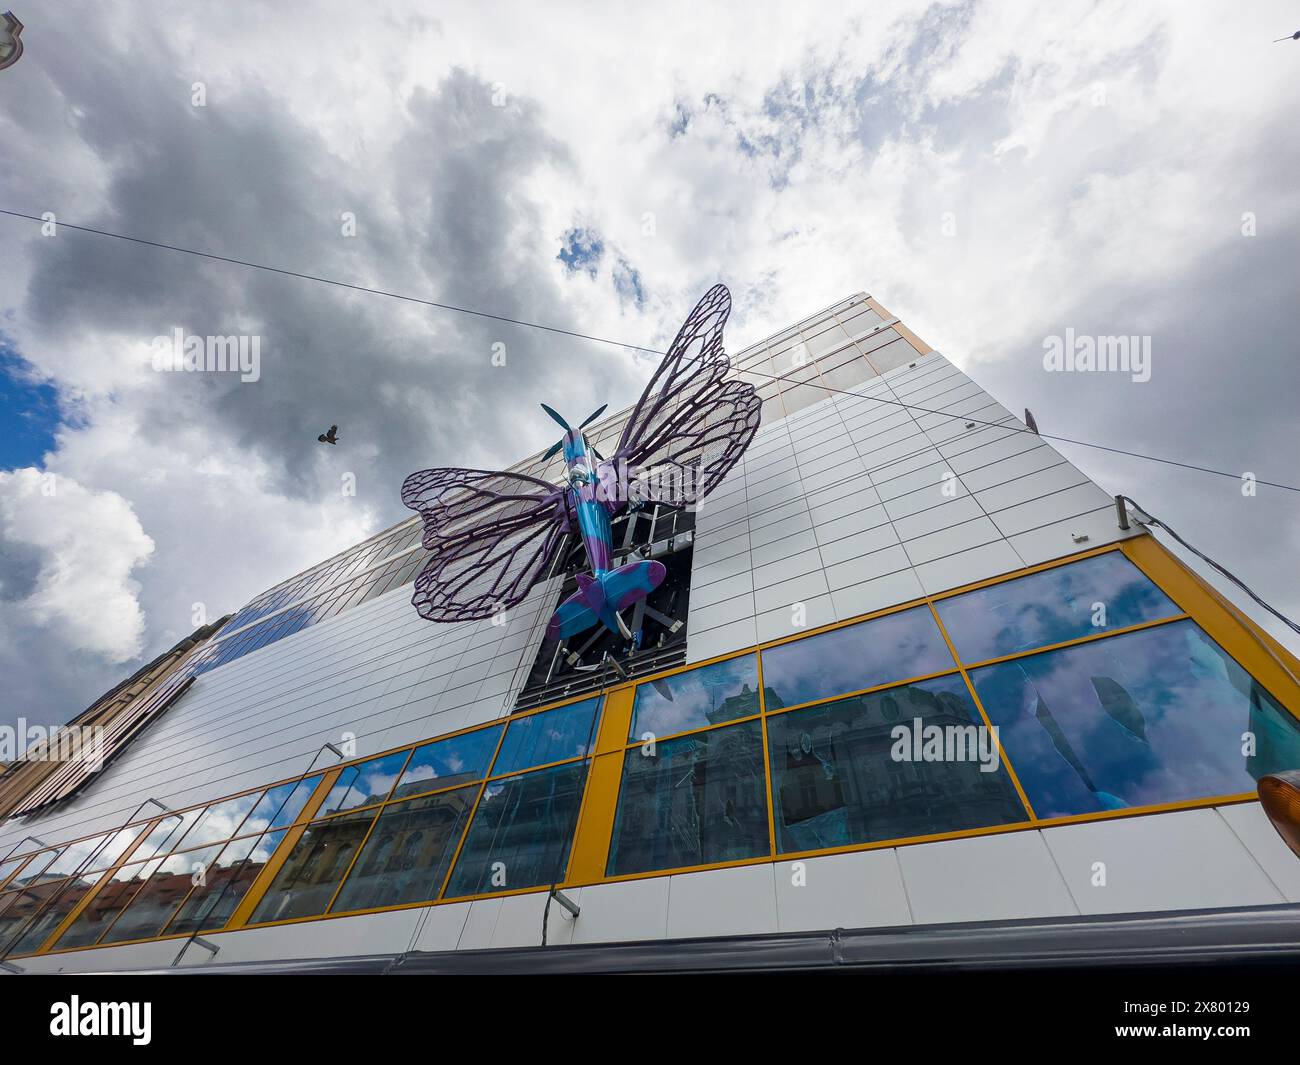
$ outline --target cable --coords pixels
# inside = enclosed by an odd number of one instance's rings
[[[665,355],[664,351],[561,328],[361,285],[185,247],[57,220],[56,224],[72,230],[276,274],[464,314],[655,355]],[[1240,474],[1052,434],[1036,433],[1044,438],[1210,474],[1238,479]],[[794,384],[804,384],[851,396],[889,403],[908,409],[954,418],[963,416],[946,414],[831,387],[818,382],[792,382]],[[0,208],[0,214],[26,220],[44,223],[46,219],[21,212]],[[1255,483],[1300,493],[1300,487],[1258,479]],[[751,370],[741,371],[778,381],[787,379]],[[1016,428],[1017,432],[1034,432],[1027,428]]]
[[[520,320],[479,310],[457,306],[283,268],[263,264],[170,244],[56,220],[55,224],[76,231],[106,237],[267,272],[431,307],[546,331],[585,340],[642,351],[651,354],[665,354],[659,351],[538,323]],[[0,214],[43,223],[47,220],[40,217],[0,208]]]
[[[1266,602],[1235,575],[1189,543],[1167,524],[1144,509],[1130,497],[1121,494],[1118,498],[1131,506],[1138,512],[1132,516],[1141,525],[1161,528],[1180,544],[1229,580],[1243,591],[1255,602],[1296,633],[1300,635],[1300,626]]]
[[[910,405],[896,400],[890,400],[832,387],[819,381],[793,381],[794,385],[807,385],[831,392],[901,407],[908,410],[962,420],[969,424],[1002,428],[1019,433],[1031,433],[1042,438],[1105,451],[1239,480],[1241,474],[1197,465],[1052,434],[1037,432],[1026,427],[1011,426]],[[1256,483],[1300,493],[1300,487],[1257,479]],[[740,373],[769,378],[775,381],[784,381],[789,379],[774,375],[766,374],[746,368]]]

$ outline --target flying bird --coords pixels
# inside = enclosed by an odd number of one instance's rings
[[[318,441],[324,443],[337,445],[337,435],[338,425],[332,425],[326,433],[318,435]]]
[[[613,567],[612,517],[651,503],[681,509],[698,503],[722,480],[744,453],[758,428],[762,403],[753,385],[726,378],[732,366],[722,347],[722,330],[732,305],[726,286],[715,285],[693,309],[633,410],[609,459],[598,454],[582,432],[604,412],[603,406],[573,429],[561,415],[543,404],[547,414],[564,428],[564,436],[545,453],[546,460],[562,452],[565,471],[560,485],[522,474],[453,468],[418,471],[407,478],[401,491],[404,504],[422,515],[424,547],[433,555],[417,577],[412,601],[421,617],[441,623],[488,619],[523,601],[533,586],[549,575],[574,533],[581,539],[590,573],[577,573],[578,590],[558,606],[546,629],[548,639],[566,639],[598,624],[638,644],[620,613],[644,599],[666,579],[664,564],[647,558]]]

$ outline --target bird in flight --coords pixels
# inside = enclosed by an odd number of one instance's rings
[[[338,425],[332,425],[329,429],[327,433],[318,434],[318,441],[323,443],[332,444],[338,444],[337,435]]]

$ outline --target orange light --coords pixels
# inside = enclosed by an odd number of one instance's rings
[[[1300,858],[1300,769],[1267,775],[1258,780],[1258,792],[1263,809],[1279,834],[1290,849]]]

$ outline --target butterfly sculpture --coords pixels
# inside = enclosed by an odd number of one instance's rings
[[[422,515],[424,547],[433,554],[416,579],[412,601],[421,617],[442,623],[489,618],[521,602],[538,582],[552,574],[557,559],[575,533],[581,538],[590,572],[577,574],[578,590],[561,603],[548,624],[547,637],[566,639],[598,624],[635,641],[621,613],[650,594],[666,577],[664,565],[649,558],[614,567],[611,521],[622,512],[652,504],[683,509],[697,504],[717,486],[746,450],[760,423],[761,401],[752,385],[727,378],[731,364],[722,347],[722,330],[730,311],[730,293],[718,284],[703,297],[686,320],[628,419],[613,453],[605,459],[588,442],[582,431],[606,410],[602,406],[574,429],[550,407],[542,406],[566,431],[544,458],[563,452],[565,472],[560,485],[522,474],[457,468],[430,469],[410,474],[401,489],[404,504]]]

